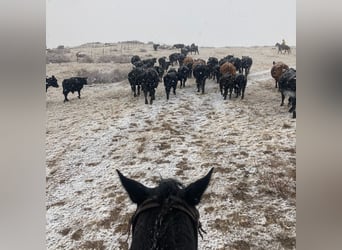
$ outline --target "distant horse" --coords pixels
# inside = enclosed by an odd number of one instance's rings
[[[132,240],[130,250],[198,250],[198,232],[202,236],[201,231],[202,230],[199,220],[199,213],[195,206],[199,204],[201,198],[209,183],[213,171],[213,167],[207,175],[185,187],[179,182],[173,179],[162,179],[158,187],[152,188],[147,187],[140,183],[124,176],[117,170],[120,180],[132,201],[137,204],[137,208],[131,219],[132,235]]]
[[[283,53],[283,50],[286,55],[286,51],[289,55],[291,53],[291,49],[288,45],[280,44],[278,42],[274,45],[277,47],[278,47],[278,53],[281,52],[279,53]]]

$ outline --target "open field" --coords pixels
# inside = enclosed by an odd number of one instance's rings
[[[167,56],[179,49],[153,51],[152,46],[144,44],[132,45],[116,45],[104,47],[98,46],[71,48],[66,54],[71,62],[46,64],[47,76],[55,75],[61,85],[62,80],[83,72],[113,73],[118,75],[119,81],[86,85],[81,93],[81,99],[70,93],[68,97],[71,102],[63,103],[62,88],[49,88],[46,95],[46,227],[47,249],[128,249],[126,240],[129,219],[135,209],[120,183],[115,169],[149,186],[154,186],[160,177],[174,177],[186,184],[205,175],[211,167],[215,167],[211,182],[198,208],[203,229],[207,232],[202,240],[199,236],[199,249],[295,249],[296,237],[296,121],[288,111],[287,105],[280,107],[281,97],[270,74],[272,61],[282,61],[292,67],[296,67],[296,49],[289,55],[281,55],[272,47],[199,48],[200,54],[192,57],[206,59],[210,56],[221,58],[229,54],[239,57],[246,54],[254,59],[248,81],[244,99],[223,100],[217,84],[212,80],[207,80],[205,94],[196,93],[194,78],[188,79],[185,89],[177,89],[177,95],[170,94],[170,101],[166,100],[163,83],[159,83],[154,104],[145,106],[143,96],[133,97],[126,76],[132,66],[129,62],[97,63],[98,59],[105,55],[123,59],[138,55],[143,58]],[[81,51],[92,57],[94,63],[78,63],[75,54]]]

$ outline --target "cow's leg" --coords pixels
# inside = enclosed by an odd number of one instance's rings
[[[152,106],[153,100],[155,100],[155,92],[153,88],[152,88],[150,92],[151,97],[150,99],[150,103]]]
[[[289,111],[290,112],[294,112],[296,108],[296,100],[293,96],[291,99],[291,107]]]
[[[239,88],[236,86],[233,88],[236,95],[235,97],[236,99],[239,95]]]
[[[228,87],[226,86],[224,86],[224,88],[223,95],[225,101],[227,98],[228,91]]]
[[[170,90],[167,88],[165,88],[166,94],[166,99],[169,100],[169,94]]]
[[[153,86],[150,92],[150,95],[152,100],[155,100],[155,89]]]
[[[65,98],[64,97],[64,102],[69,101],[67,97],[67,96],[69,92],[67,91],[63,91],[63,94]]]
[[[246,86],[243,86],[241,92],[241,99],[244,99],[244,95],[245,89]]]
[[[233,88],[231,87],[229,87],[229,99],[231,99],[232,91],[233,93]]]
[[[204,94],[205,86],[205,79],[202,84],[202,94]]]
[[[285,95],[282,93],[281,94],[281,102],[280,106],[283,106],[284,104]]]
[[[144,91],[145,104],[148,104],[147,95],[147,91]]]
[[[78,98],[80,99],[81,98],[80,91],[79,89],[78,91]]]
[[[135,98],[136,96],[136,85],[131,85],[131,89],[134,95]]]

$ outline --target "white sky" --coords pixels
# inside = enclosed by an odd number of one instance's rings
[[[188,44],[194,43],[200,46],[213,46],[217,47],[234,46],[273,45],[284,38],[289,45],[296,45],[296,0],[174,0],[168,1],[160,0],[46,0],[46,44],[49,49],[59,45],[74,46],[89,42],[113,42],[135,40],[165,44],[183,43]]]

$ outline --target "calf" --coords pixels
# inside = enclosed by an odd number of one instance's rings
[[[247,78],[244,74],[240,73],[242,74],[237,74],[234,81],[235,83],[235,88],[236,96],[237,98],[240,94],[242,100],[244,98],[244,94],[247,83]]]
[[[57,80],[53,74],[52,76],[48,78],[47,76],[46,79],[46,93],[48,88],[49,87],[51,86],[57,88],[59,87]]]
[[[172,88],[173,88],[173,92],[175,96],[176,94],[176,90],[178,79],[178,77],[177,72],[173,71],[170,71],[165,75],[163,79],[166,93],[166,97],[168,101],[169,100],[169,96],[171,89]]]
[[[155,88],[157,88],[159,83],[159,76],[157,71],[153,68],[149,68],[145,69],[142,75],[142,89],[144,93],[145,100],[145,104],[148,104],[147,96],[149,93],[150,99],[150,104],[152,104],[155,99]]]
[[[217,58],[215,57],[209,57],[207,61],[207,63],[209,70],[209,78],[211,79],[215,79],[216,76],[215,69],[216,66],[219,65],[219,62]]]
[[[247,76],[248,75],[253,62],[252,58],[248,56],[242,56],[241,63],[242,72],[241,73],[245,72],[245,76]]]
[[[189,73],[190,70],[187,66],[183,65],[178,68],[178,79],[180,82],[180,88],[185,87],[185,83],[187,80]]]
[[[142,78],[144,71],[141,67],[136,67],[138,68],[133,68],[128,74],[128,80],[130,84],[132,92],[133,92],[134,96],[135,97],[140,95],[140,90],[142,82]]]
[[[231,99],[231,96],[235,86],[235,76],[228,72],[224,74],[223,74],[221,78],[220,76],[219,83],[221,95],[225,98],[223,99],[226,100],[227,98],[228,92],[229,90],[229,99]]]
[[[204,94],[205,86],[205,82],[209,75],[209,73],[208,66],[204,64],[199,64],[195,65],[194,63],[195,66],[193,70],[193,74],[196,80],[197,86],[197,92],[202,92],[202,94]]]
[[[68,93],[70,92],[74,93],[76,90],[78,93],[78,98],[80,99],[81,97],[80,92],[83,87],[83,86],[87,84],[87,77],[72,77],[68,79],[64,79],[62,83],[64,98],[65,96],[64,102],[69,101],[67,97]]]

